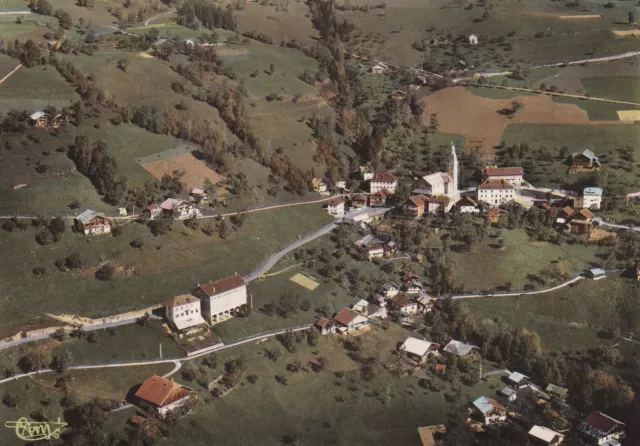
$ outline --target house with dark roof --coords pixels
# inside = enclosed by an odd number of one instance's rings
[[[572,168],[579,169],[600,169],[601,165],[599,158],[593,151],[586,149],[584,151],[578,154],[574,154],[572,158]]]
[[[410,296],[404,293],[398,293],[389,300],[390,305],[392,311],[397,311],[403,315],[410,315],[418,313],[418,306],[417,302],[413,301]]]
[[[403,207],[404,211],[408,214],[416,218],[420,218],[423,214],[425,210],[425,205],[429,199],[425,195],[419,194],[411,197],[406,201]]]
[[[202,313],[206,321],[212,325],[230,318],[241,313],[246,308],[248,301],[246,283],[243,277],[236,274],[236,275],[200,286],[191,293],[202,301]]]
[[[77,231],[86,234],[84,235],[107,234],[111,232],[111,221],[103,215],[92,210],[87,209],[76,217],[74,220],[74,226]]]
[[[370,193],[374,194],[380,191],[386,191],[390,194],[394,194],[396,190],[397,186],[397,177],[389,172],[383,172],[381,173],[376,173],[370,181]]]
[[[338,312],[334,318],[334,320],[337,326],[337,330],[339,333],[346,334],[352,333],[363,330],[369,326],[369,322],[368,318],[348,308],[344,308]]]
[[[529,430],[528,434],[532,439],[535,444],[545,445],[550,446],[556,446],[562,443],[564,439],[564,434],[562,434],[546,427],[537,425],[535,425]]]
[[[590,443],[596,445],[603,445],[609,442],[621,440],[625,437],[625,424],[611,417],[600,412],[592,412],[578,425],[577,430],[580,436],[581,436]]]
[[[195,394],[192,389],[161,377],[155,375],[145,380],[135,394],[138,401],[138,405],[143,409],[148,411],[155,412],[162,418],[168,414],[184,406]]]
[[[201,300],[192,295],[188,294],[169,298],[164,303],[166,317],[170,324],[175,330],[180,331],[190,329],[206,323],[201,314]]]
[[[454,204],[460,211],[460,213],[476,213],[480,211],[477,202],[468,196],[464,196]]]
[[[352,198],[350,204],[350,209],[361,209],[365,207],[367,205],[368,199],[367,195],[363,194],[360,194],[355,197]]]

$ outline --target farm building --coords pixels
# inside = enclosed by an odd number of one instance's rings
[[[378,75],[386,73],[389,69],[388,65],[382,62],[380,62],[376,64],[371,68],[371,72],[376,75]]]
[[[386,205],[388,197],[391,195],[388,191],[384,190],[379,190],[379,191],[369,196],[369,203],[371,207],[383,207]]]
[[[579,434],[589,442],[594,444],[601,445],[622,439],[625,435],[625,424],[600,412],[592,412],[578,425],[577,430]]]
[[[468,38],[469,44],[473,45],[477,45],[478,43],[478,37],[476,34],[472,34],[468,36]]]
[[[585,209],[590,209],[599,210],[601,206],[602,201],[603,189],[598,187],[588,187],[583,190],[582,197],[578,197],[577,201],[576,206]]]
[[[428,213],[432,214],[441,213],[439,214],[448,212],[451,208],[453,203],[448,196],[432,196],[428,198],[427,205],[427,209]]]
[[[574,154],[572,157],[572,164],[571,168],[569,172],[571,173],[585,171],[596,171],[600,169],[601,165],[598,157],[591,150],[585,149],[584,151],[578,154]]]
[[[324,318],[319,318],[319,319],[314,326],[319,330],[322,335],[326,335],[328,334],[335,333],[335,327],[333,323],[328,319]]]
[[[155,204],[155,203],[145,207],[142,214],[146,214],[149,219],[154,219],[160,215],[162,214],[162,210],[159,205]]]
[[[202,314],[209,324],[214,324],[226,320],[240,313],[247,306],[248,300],[246,283],[243,277],[237,274],[221,280],[203,285],[194,290],[193,294],[202,301]]]
[[[312,181],[312,187],[314,192],[323,193],[323,192],[327,192],[328,186],[326,180],[319,178],[313,178]]]
[[[420,194],[412,196],[408,199],[404,206],[404,211],[409,214],[416,218],[420,218],[423,214],[425,209],[425,205],[428,199],[425,195]]]
[[[178,219],[184,219],[189,218],[193,216],[197,216],[201,215],[201,212],[194,204],[184,200],[169,198],[160,204],[160,208],[165,214],[169,214]]]
[[[340,198],[335,198],[328,202],[327,209],[328,213],[336,218],[343,218],[345,211],[345,203],[344,199]]]
[[[475,350],[479,350],[476,346],[459,341],[455,340],[451,340],[444,348],[443,351],[454,355],[464,357],[469,355],[476,356],[480,354]]]
[[[174,382],[161,377],[154,375],[143,382],[141,386],[137,391],[135,395],[139,402],[140,407],[146,410],[157,412],[162,419],[169,413],[185,405],[192,396],[193,390]]]
[[[485,425],[488,425],[500,422],[505,421],[507,417],[507,409],[502,405],[493,399],[483,396],[473,401],[473,406]]]
[[[419,364],[423,364],[430,357],[439,355],[438,351],[441,345],[412,337],[408,337],[405,341],[399,348],[399,352],[409,359]]]
[[[514,389],[510,387],[506,386],[500,392],[500,394],[504,396],[508,401],[515,401],[517,398],[517,391]]]
[[[485,180],[504,180],[508,182],[514,186],[521,186],[523,182],[524,170],[522,167],[499,167],[487,166],[483,172],[483,176]]]
[[[54,116],[53,116],[41,110],[33,113],[29,116],[29,124],[37,128],[50,128],[48,127],[56,128],[60,127],[64,119],[62,114],[58,113]]]
[[[201,188],[194,188],[196,187],[192,188],[189,194],[192,201],[196,202],[194,203],[199,203],[208,200],[208,195],[207,191]]]
[[[511,384],[515,386],[520,387],[526,385],[529,381],[529,377],[519,372],[513,372],[507,377],[507,381]]]
[[[360,209],[364,208],[367,204],[368,199],[367,195],[363,194],[361,194],[351,199],[350,208],[353,209]]]
[[[600,268],[593,268],[586,271],[585,274],[587,277],[593,280],[599,280],[605,278],[606,278],[606,272],[604,269]]]
[[[91,210],[85,210],[74,219],[74,225],[76,230],[85,234],[86,235],[103,234],[111,232],[111,221],[103,215]]]
[[[389,298],[394,296],[399,293],[400,287],[396,283],[392,282],[386,282],[386,283],[382,285],[382,292],[383,296]]]
[[[359,240],[355,242],[355,245],[363,249],[367,256],[370,261],[375,258],[379,258],[384,256],[384,251],[385,245],[384,241],[377,239],[374,235],[370,234],[365,236]]]
[[[460,211],[460,213],[476,213],[480,211],[478,207],[477,202],[470,197],[464,196],[454,204]]]
[[[551,446],[556,446],[563,442],[564,438],[564,435],[546,427],[537,425],[535,425],[529,430],[528,434],[536,440],[534,440],[537,444],[541,444]]]
[[[178,331],[186,330],[206,323],[201,314],[201,301],[197,298],[191,295],[183,295],[172,297],[164,302],[165,310],[167,319],[174,329]]]
[[[499,223],[499,222],[501,218],[502,211],[498,208],[492,208],[487,211],[487,217],[489,221],[489,222],[494,223]]]
[[[566,398],[568,393],[568,389],[558,386],[554,384],[550,383],[545,389],[546,392],[553,396],[561,399],[565,399]]]

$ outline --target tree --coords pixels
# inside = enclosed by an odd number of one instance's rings
[[[52,338],[60,342],[64,342],[66,340],[67,336],[66,330],[62,327],[59,327],[51,336]]]
[[[75,252],[64,258],[64,262],[65,266],[69,269],[73,269],[82,268],[83,264],[82,260],[77,252]]]
[[[35,238],[36,242],[41,245],[49,245],[52,241],[51,233],[47,230],[45,230],[38,233]]]
[[[230,232],[230,230],[226,220],[223,219],[218,225],[218,234],[220,238],[224,240],[225,239],[229,236]]]
[[[628,16],[628,22],[631,26],[632,25],[635,23],[635,11],[629,11]]]
[[[18,363],[18,367],[25,373],[39,370],[49,365],[51,361],[50,357],[46,354],[42,352],[38,351],[33,351],[28,353],[19,359]]]
[[[69,366],[71,366],[73,362],[73,359],[69,351],[65,351],[65,353],[61,356],[54,356],[52,363],[52,368],[58,372],[61,373],[67,370]]]
[[[117,68],[121,70],[126,73],[127,72],[127,68],[129,65],[130,61],[127,59],[119,59],[117,62]]]
[[[58,19],[60,27],[64,29],[71,29],[73,25],[72,19],[71,15],[67,12],[61,9],[57,9],[54,14],[54,16]]]
[[[11,408],[15,408],[19,405],[19,400],[18,396],[8,393],[10,392],[5,392],[2,399],[2,403],[6,406]]]
[[[96,279],[103,281],[112,281],[116,276],[116,268],[109,263],[105,263],[101,268],[96,271],[95,275]]]

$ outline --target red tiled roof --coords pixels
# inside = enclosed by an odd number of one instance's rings
[[[317,326],[320,328],[322,328],[326,326],[330,322],[328,319],[324,318],[320,318],[316,323],[316,327]]]
[[[467,196],[464,196],[455,204],[459,206],[466,205],[476,206],[476,201],[471,198]]]
[[[168,299],[164,302],[164,307],[174,307],[183,305],[194,302],[200,300],[195,297],[191,295],[181,295],[179,296],[175,296]]]
[[[587,210],[589,209],[584,209],[579,212],[579,213],[581,216],[587,220],[593,219],[594,215],[591,211]]]
[[[607,433],[619,426],[624,425],[624,424],[599,412],[592,412],[585,418],[585,423],[605,433]]]
[[[397,293],[391,300],[392,303],[400,307],[403,307],[409,305],[411,301],[410,297],[404,293]]]
[[[375,174],[371,181],[374,182],[392,183],[396,181],[398,181],[397,180],[396,176],[388,172],[383,172]]]
[[[504,167],[500,168],[496,167],[485,167],[485,172],[488,177],[513,176],[520,176],[524,175],[524,171],[522,167]]]
[[[342,198],[336,198],[331,200],[328,203],[329,206],[337,206],[345,202],[344,201]]]
[[[429,200],[428,199],[425,195],[419,194],[421,195],[416,195],[411,197],[409,200],[410,201],[417,207],[424,207],[425,203]]]
[[[352,201],[359,201],[366,202],[367,200],[367,196],[364,194],[360,194],[352,199]]]
[[[572,215],[574,214],[574,210],[572,208],[567,206],[562,209],[562,211],[567,217]]]
[[[500,213],[500,209],[498,208],[492,208],[487,211],[487,215],[490,217],[494,216]]]
[[[243,277],[239,275],[234,275],[221,280],[200,286],[199,289],[208,296],[210,297],[214,295],[222,293],[245,285],[245,282]]]
[[[548,203],[542,203],[541,207],[545,210],[549,211],[553,209],[552,208]]]
[[[479,186],[478,189],[514,189],[514,186],[512,184],[505,180],[492,179],[488,179]]]
[[[433,203],[437,203],[446,205],[448,204],[450,200],[449,197],[443,196],[432,196],[428,197],[428,202]]]
[[[161,407],[189,395],[190,394],[189,390],[174,382],[155,375],[145,381],[138,390],[135,395],[139,399],[153,403],[157,406]]]
[[[141,424],[146,421],[146,419],[140,416],[136,415],[132,416],[129,421],[133,424],[137,424],[137,425]]]
[[[346,308],[343,308],[334,318],[334,320],[339,323],[343,325],[348,326],[358,315],[359,314],[351,310]]]

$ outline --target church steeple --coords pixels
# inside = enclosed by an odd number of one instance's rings
[[[453,182],[451,193],[451,197],[458,197],[459,177],[459,168],[458,161],[456,153],[456,149],[454,144],[452,141],[451,148],[451,161],[450,174],[452,178]]]

